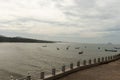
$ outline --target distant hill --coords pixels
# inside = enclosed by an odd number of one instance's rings
[[[0,35],[0,42],[21,42],[30,43],[28,42],[33,43],[54,43],[54,41],[41,40],[33,39],[28,38],[16,37],[7,37]]]

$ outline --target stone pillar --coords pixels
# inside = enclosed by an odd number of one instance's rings
[[[113,55],[113,58],[115,58],[115,55]]]
[[[112,61],[112,56],[110,57],[111,59]]]
[[[94,60],[94,64],[96,64],[96,57]]]
[[[91,65],[91,58],[89,61],[89,65]]]
[[[26,76],[27,80],[31,80],[31,76],[29,72],[27,78]]]
[[[55,76],[56,74],[56,69],[54,67],[52,70],[52,75]]]
[[[111,56],[109,56],[109,60],[111,60]]]
[[[100,58],[98,58],[98,63],[100,63]]]
[[[77,62],[77,67],[81,66],[80,65],[80,61]]]
[[[87,65],[86,64],[86,60],[83,61],[83,66]]]
[[[62,71],[64,74],[65,70],[65,65],[63,65],[62,67]]]
[[[114,60],[115,59],[115,55],[113,55]]]
[[[44,72],[41,72],[40,75],[40,79],[44,79],[45,77],[45,76]]]
[[[102,62],[104,62],[104,57],[102,57]]]
[[[70,64],[70,69],[73,69],[73,63]]]
[[[105,57],[105,61],[107,61],[107,57]]]
[[[108,57],[108,62],[110,59],[108,55]]]
[[[10,80],[14,80],[12,74],[10,77]]]

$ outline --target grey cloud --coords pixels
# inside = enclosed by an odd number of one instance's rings
[[[120,25],[118,25],[118,26],[106,29],[105,31],[114,32],[120,32]]]
[[[96,19],[100,20],[104,20],[113,19],[118,17],[120,12],[119,9],[119,3],[118,5],[119,1],[116,1],[116,3],[114,3],[114,6],[110,4],[110,6],[108,2],[108,5],[107,3],[105,7],[100,7],[97,5],[97,1],[99,0],[74,0],[75,4],[74,2],[74,6],[65,6],[61,4],[57,4],[59,5],[58,8],[60,8],[69,20],[70,17],[73,18],[74,21],[74,18],[77,18],[77,20],[82,20],[80,19],[86,20],[84,19],[91,20],[95,21]],[[118,7],[116,6],[117,4],[118,6]]]
[[[68,27],[76,27],[80,28],[83,27],[87,28],[82,31],[86,32],[88,31],[102,33],[106,35],[104,36],[103,37],[103,41],[108,39],[112,40],[113,36],[118,39],[119,35],[118,35],[120,31],[120,27],[119,23],[120,19],[120,9],[119,11],[120,4],[119,6],[120,2],[119,0],[69,0],[74,2],[70,5],[65,5],[67,4],[63,2],[66,0],[49,0],[50,4],[46,2],[45,3],[41,3],[41,1],[37,0],[38,2],[38,4],[36,4],[39,10],[39,5],[47,6],[52,4],[53,1],[54,3],[55,10],[57,8],[64,16],[66,20],[64,21],[47,20],[47,19],[42,20],[38,18],[27,17],[23,17],[17,16],[16,19],[12,20],[0,21],[0,26],[4,26],[5,28],[5,25],[10,26],[15,25],[13,24],[18,25],[22,27],[22,26],[26,26],[25,24],[33,23],[31,24],[40,23],[49,24],[52,28],[52,26],[63,27],[61,26]],[[80,35],[81,32],[76,33],[72,34],[62,34],[62,33],[56,36],[54,36],[58,39],[73,39],[75,38],[77,40],[83,39],[84,40],[86,39],[81,38]],[[17,4],[18,4],[20,8],[25,8],[27,6],[25,2],[25,4],[19,3],[19,0]],[[98,38],[97,35],[96,38]],[[91,41],[93,40],[91,39],[90,39]],[[93,41],[95,41],[94,38]],[[30,0],[26,0],[28,1]],[[30,8],[32,8],[31,6]],[[101,2],[103,3],[100,3]],[[67,38],[68,37],[70,38]],[[89,39],[88,40],[89,42]]]
[[[95,7],[96,3],[96,0],[74,0],[78,7],[86,9],[84,8],[90,8]]]
[[[53,21],[43,20],[32,18],[18,18],[18,19],[7,21],[1,21],[0,24],[14,24],[14,23],[18,25],[22,25],[24,23],[30,23],[28,22],[32,23],[36,22],[40,23],[44,23],[52,25],[57,25],[63,27],[61,26],[68,27],[72,27],[70,26],[75,27],[79,27],[81,25],[78,24],[66,22],[61,22]]]

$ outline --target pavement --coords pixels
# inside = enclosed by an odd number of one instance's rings
[[[120,80],[120,58],[119,60],[106,64],[101,65],[87,69],[80,71],[79,71],[75,73],[73,73],[67,76],[60,79],[58,80]]]

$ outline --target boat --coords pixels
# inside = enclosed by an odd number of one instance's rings
[[[114,49],[108,50],[110,49],[105,49],[106,53],[107,51],[110,52],[117,52],[117,50],[112,50]]]
[[[120,49],[120,47],[114,47],[114,49]]]
[[[77,54],[83,54],[85,52],[82,51]]]

